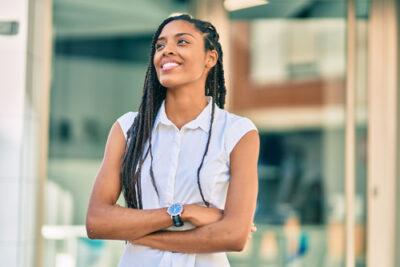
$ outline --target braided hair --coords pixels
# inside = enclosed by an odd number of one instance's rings
[[[210,203],[205,200],[200,183],[200,171],[203,165],[205,157],[208,151],[214,118],[215,109],[215,105],[222,109],[224,108],[226,91],[222,58],[223,56],[218,34],[214,26],[208,22],[196,19],[187,14],[169,17],[162,22],[153,36],[150,50],[149,61],[145,78],[141,102],[139,106],[138,113],[127,133],[127,138],[120,176],[121,184],[126,203],[129,208],[143,209],[141,185],[141,172],[144,161],[149,153],[151,158],[150,173],[152,184],[157,194],[159,194],[156,184],[153,170],[152,137],[152,131],[156,115],[163,101],[166,97],[167,88],[161,85],[157,77],[155,68],[153,62],[155,51],[155,44],[159,36],[165,25],[172,21],[179,20],[183,20],[192,23],[204,36],[205,51],[216,50],[218,54],[218,61],[209,72],[206,79],[205,90],[205,96],[212,96],[212,111],[210,127],[207,144],[200,165],[197,170],[197,182],[201,197],[205,205],[209,207]],[[149,140],[148,150],[144,153],[145,144]]]

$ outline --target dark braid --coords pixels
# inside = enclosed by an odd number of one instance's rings
[[[176,20],[183,20],[191,23],[204,35],[205,51],[212,50],[216,50],[218,54],[218,60],[216,64],[209,72],[206,80],[205,91],[205,96],[212,96],[212,110],[210,126],[207,143],[200,166],[197,171],[197,182],[202,199],[205,205],[210,206],[209,202],[205,200],[200,183],[200,173],[204,160],[209,148],[215,111],[215,105],[222,109],[224,108],[226,91],[222,57],[223,56],[218,34],[214,26],[208,22],[195,19],[187,14],[177,16],[169,17],[162,22],[153,36],[149,56],[149,62],[145,78],[143,89],[143,95],[139,106],[138,113],[127,133],[127,142],[125,148],[120,175],[122,190],[128,207],[139,209],[143,209],[141,185],[141,172],[144,161],[149,153],[151,158],[150,169],[150,174],[153,186],[158,196],[159,194],[155,181],[153,169],[152,138],[152,132],[156,116],[163,101],[166,97],[167,88],[161,85],[157,77],[153,62],[155,51],[155,44],[163,28],[170,22]],[[146,142],[148,142],[147,152],[144,152]]]

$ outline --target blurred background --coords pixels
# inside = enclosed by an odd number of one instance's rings
[[[124,241],[91,240],[86,237],[85,216],[92,186],[102,160],[108,132],[117,118],[128,111],[137,111],[142,92],[152,35],[160,23],[171,14],[185,12],[212,22],[221,36],[227,85],[227,110],[251,119],[259,129],[261,145],[258,169],[259,191],[255,220],[258,229],[242,252],[228,253],[232,266],[289,267],[353,266],[385,267],[400,266],[400,259],[396,252],[400,246],[400,202],[399,155],[399,106],[398,55],[399,7],[395,0],[154,0],[0,0],[0,212],[0,266],[93,267],[117,266],[125,245]]]

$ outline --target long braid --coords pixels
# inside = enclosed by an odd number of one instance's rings
[[[161,86],[154,74],[155,72],[153,64],[154,52],[154,45],[157,37],[166,23],[160,26],[153,38],[149,58],[149,62],[145,78],[143,89],[143,94],[138,113],[127,134],[126,152],[124,154],[120,176],[122,188],[127,205],[130,208],[142,209],[141,184],[140,178],[142,165],[149,151],[151,151],[151,143],[149,143],[149,149],[143,157],[143,150],[145,142],[150,138],[151,132],[150,128],[154,123],[154,115],[161,105],[162,100],[165,98],[165,91],[166,89]],[[154,95],[155,92],[157,96],[153,98],[153,102],[148,101],[149,94]],[[153,185],[157,193],[158,192],[154,181]],[[149,114],[148,110],[152,110],[152,114]],[[147,131],[143,130],[147,127]],[[158,88],[157,92],[154,91]]]
[[[212,126],[214,119],[215,109],[215,105],[217,97],[217,92],[216,88],[217,86],[215,77],[216,79],[217,73],[216,75],[217,70],[215,67],[213,72],[212,70],[212,73],[214,77],[214,86],[212,89],[212,106],[211,119],[209,132],[206,147],[200,166],[198,167],[197,174],[197,181],[200,193],[203,201],[208,208],[210,206],[209,202],[205,200],[202,190],[200,182],[200,171],[203,165],[205,157],[206,156],[208,151],[212,133]]]
[[[226,90],[224,76],[222,60],[222,50],[220,45],[218,41],[219,36],[214,27],[210,23],[207,27],[210,31],[210,33],[206,39],[209,43],[205,46],[209,45],[210,49],[216,49],[218,54],[218,59],[217,63],[210,71],[212,75],[207,76],[206,89],[206,95],[212,95],[212,109],[211,120],[208,138],[205,151],[200,165],[197,171],[197,181],[201,197],[206,206],[209,207],[210,203],[205,200],[202,190],[200,182],[200,171],[203,165],[205,157],[207,154],[209,146],[212,133],[212,127],[214,119],[215,110],[215,106],[216,102],[220,108],[224,108]]]
[[[205,200],[200,183],[200,172],[204,162],[205,157],[208,151],[211,138],[215,111],[215,105],[222,109],[224,108],[226,91],[223,66],[222,61],[222,51],[220,43],[218,41],[219,37],[214,26],[210,23],[192,18],[190,15],[185,14],[179,16],[169,17],[161,23],[154,35],[152,41],[149,58],[149,62],[145,78],[143,89],[143,94],[138,113],[127,134],[127,139],[120,176],[122,188],[126,202],[128,207],[133,208],[142,209],[141,171],[144,161],[149,153],[151,158],[150,169],[150,174],[155,192],[159,195],[155,180],[153,169],[152,138],[152,132],[156,115],[162,103],[165,99],[167,89],[160,84],[157,78],[153,62],[155,50],[155,44],[159,35],[166,24],[174,20],[184,20],[190,22],[200,31],[206,35],[204,39],[205,47],[206,51],[214,49],[218,52],[218,60],[216,65],[210,70],[206,80],[205,91],[205,96],[212,96],[212,106],[210,127],[206,146],[201,163],[197,171],[197,181],[201,197],[206,206],[210,206],[209,202]],[[148,148],[144,154],[145,143],[148,142]]]

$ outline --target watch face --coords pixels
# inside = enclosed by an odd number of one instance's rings
[[[178,203],[171,205],[168,209],[168,213],[172,216],[180,214],[182,210],[182,205],[180,204],[176,204]]]

